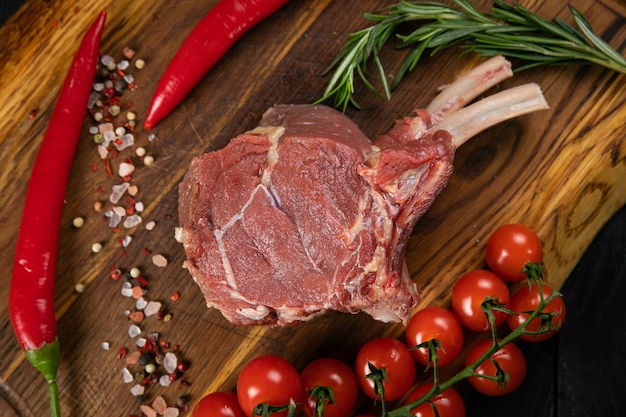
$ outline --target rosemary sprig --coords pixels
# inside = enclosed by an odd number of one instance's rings
[[[340,53],[326,72],[334,71],[323,95],[317,103],[333,98],[334,106],[345,111],[348,105],[359,107],[353,96],[354,92],[355,73],[366,86],[382,98],[389,98],[391,93],[408,71],[412,71],[426,50],[432,55],[441,50],[458,45],[462,50],[461,54],[472,52],[485,57],[501,55],[526,62],[515,70],[519,71],[541,65],[566,65],[575,64],[596,65],[621,73],[626,73],[626,59],[613,49],[596,34],[584,15],[573,7],[569,6],[576,28],[559,18],[547,20],[518,4],[510,5],[501,0],[495,0],[490,13],[482,13],[467,0],[454,0],[458,8],[435,2],[414,2],[402,1],[386,8],[383,13],[375,14],[365,13],[364,16],[375,23],[371,26],[350,34]],[[382,48],[392,37],[400,24],[412,21],[426,22],[407,35],[395,34],[401,41],[399,48],[413,47],[397,72],[390,88],[379,54]],[[372,61],[376,67],[382,84],[382,93],[366,77],[366,67]]]

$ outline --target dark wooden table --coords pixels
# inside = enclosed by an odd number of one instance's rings
[[[527,356],[529,367],[527,380],[517,392],[503,398],[487,398],[477,395],[471,396],[468,401],[468,416],[493,416],[497,415],[516,416],[626,416],[626,398],[623,379],[626,368],[624,352],[626,348],[626,305],[623,294],[626,294],[626,208],[621,208],[599,233],[562,287],[568,308],[567,322],[563,330],[551,341],[536,345],[526,344],[521,345]],[[0,5],[0,24],[4,23],[22,4],[24,0],[1,0]]]

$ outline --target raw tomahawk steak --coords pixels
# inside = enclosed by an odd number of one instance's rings
[[[179,221],[177,239],[183,243],[187,259],[184,264],[204,294],[208,306],[218,308],[231,323],[285,326],[307,320],[328,310],[354,313],[363,311],[380,321],[406,323],[420,296],[418,288],[409,275],[404,262],[405,245],[416,222],[446,185],[453,169],[453,159],[456,148],[478,132],[501,121],[547,107],[538,85],[530,84],[504,91],[465,107],[475,97],[511,75],[510,64],[499,56],[485,62],[444,89],[431,105],[396,123],[388,133],[371,142],[350,119],[341,113],[325,106],[297,105],[278,105],[267,110],[257,128],[233,138],[225,148],[195,158],[179,188]]]

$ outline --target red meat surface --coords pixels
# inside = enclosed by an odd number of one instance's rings
[[[217,308],[231,323],[285,326],[308,320],[329,310],[353,313],[362,311],[381,321],[406,323],[420,298],[419,290],[409,275],[404,261],[405,247],[414,225],[446,185],[452,173],[455,149],[476,133],[503,120],[547,107],[538,86],[530,84],[496,94],[466,107],[475,97],[511,74],[509,62],[499,57],[488,61],[461,77],[444,90],[429,106],[396,123],[388,133],[371,142],[346,115],[325,106],[297,105],[277,105],[266,112],[257,128],[235,137],[223,149],[195,157],[179,189],[179,229],[176,237],[183,243],[187,259],[184,264],[200,288],[209,307]]]

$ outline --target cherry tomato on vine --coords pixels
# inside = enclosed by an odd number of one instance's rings
[[[193,411],[192,417],[248,417],[242,410],[238,402],[237,396],[234,392],[218,391],[204,396],[196,406]]]
[[[359,388],[356,376],[352,368],[340,360],[333,358],[321,358],[310,363],[302,370],[301,375],[303,390],[302,399],[304,412],[309,416],[313,415],[316,405],[316,398],[309,395],[309,393],[315,386],[328,387],[333,389],[334,402],[332,405],[327,401],[324,407],[324,417],[343,417],[349,415],[355,406],[358,398]]]
[[[299,374],[290,362],[279,356],[267,355],[255,358],[244,366],[238,377],[237,384],[237,395],[240,406],[247,416],[251,416],[256,406],[260,404],[269,404],[275,406],[288,405],[292,399],[296,403],[301,400],[302,390],[302,382]],[[278,417],[287,415],[287,410],[272,415]]]
[[[525,379],[527,366],[525,358],[521,350],[514,343],[508,343],[496,352],[487,360],[477,367],[475,371],[478,375],[496,376],[498,370],[491,360],[495,360],[502,371],[503,371],[509,376],[504,384],[499,384],[498,381],[478,376],[473,376],[468,378],[469,383],[479,392],[485,395],[492,396],[498,396],[510,393],[517,389]],[[493,340],[489,339],[478,343],[471,348],[466,357],[466,366],[468,366],[477,360],[492,347]]]
[[[525,280],[526,276],[523,270],[524,265],[529,262],[534,262],[539,263],[542,259],[542,244],[538,236],[533,230],[522,224],[507,224],[497,228],[489,238],[486,247],[486,260],[490,269],[503,279],[510,282]]]
[[[497,302],[505,307],[509,304],[510,293],[507,284],[498,276],[490,271],[481,269],[468,272],[459,277],[452,290],[452,308],[462,325],[471,330],[476,331],[485,331],[491,329],[485,313],[481,308],[482,304],[486,297],[490,297],[497,300]],[[507,313],[500,311],[492,310],[496,327],[506,320]]]
[[[362,346],[357,355],[355,363],[355,370],[359,384],[364,393],[371,398],[381,399],[379,394],[375,392],[375,384],[373,379],[367,377],[371,372],[368,363],[370,363],[379,370],[386,369],[387,382],[383,382],[384,392],[384,397],[386,401],[391,401],[399,398],[406,394],[414,382],[416,371],[416,366],[412,355],[405,344],[394,338],[381,337],[370,340]]]
[[[430,400],[438,410],[436,415],[430,403],[426,402],[412,409],[411,412],[415,417],[434,417],[437,415],[440,417],[466,417],[466,411],[465,403],[460,395],[454,388],[450,387],[434,397]],[[409,404],[417,400],[427,394],[433,388],[433,383],[425,383],[413,389],[407,397],[405,404]]]
[[[538,335],[522,334],[519,338],[526,341],[533,342],[537,342],[544,341],[550,338],[560,329],[564,322],[566,317],[566,308],[562,296],[556,296],[541,312],[552,314],[551,325],[551,329],[547,331],[548,322],[543,323],[540,317],[535,318],[526,328],[527,331],[534,332],[538,331],[540,327],[547,330],[546,332]],[[519,315],[509,315],[507,318],[507,324],[511,330],[515,330],[527,320],[531,313],[538,308],[541,300],[537,285],[532,285],[532,288],[524,287],[515,292],[511,298],[510,305],[510,309]],[[542,284],[542,289],[544,300],[553,294],[554,290],[549,286]]]
[[[427,348],[423,348],[413,349],[413,347],[433,339],[437,339],[441,346],[437,348],[436,352],[439,366],[444,366],[450,363],[457,358],[463,348],[464,341],[463,330],[456,316],[450,310],[440,307],[426,307],[413,315],[406,328],[406,342],[416,360],[423,365],[429,365],[429,352]]]

